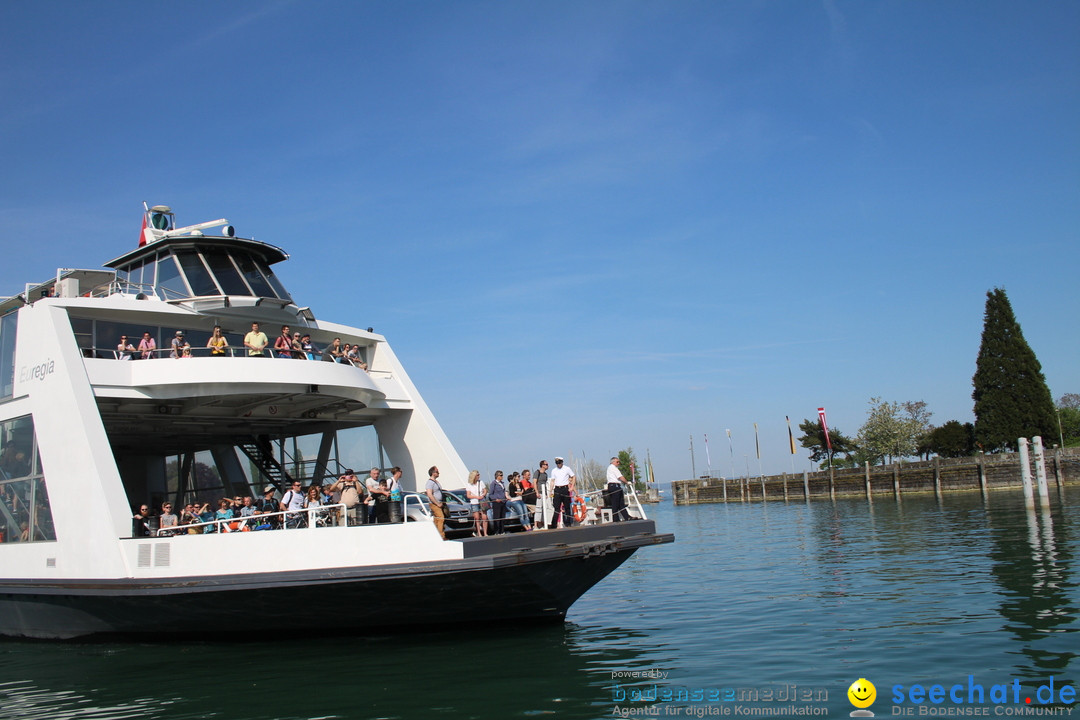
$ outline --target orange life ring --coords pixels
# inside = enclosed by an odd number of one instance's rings
[[[572,502],[572,512],[574,520],[579,523],[583,523],[587,517],[587,508],[585,502],[580,497],[576,497]]]

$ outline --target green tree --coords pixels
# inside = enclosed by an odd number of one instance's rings
[[[855,442],[840,431],[835,427],[829,428],[829,438],[832,448],[831,454],[826,442],[824,433],[818,420],[804,419],[799,425],[799,429],[802,433],[798,439],[802,447],[811,451],[810,457],[811,461],[819,463],[824,467],[834,462],[834,458],[841,453],[845,456],[845,463],[836,464],[846,464],[846,457],[856,450]]]
[[[928,433],[924,441],[927,450],[942,457],[962,457],[969,456],[975,451],[974,427],[972,423],[961,423],[955,420],[951,420],[935,428]]]
[[[1059,398],[1057,406],[1058,419],[1060,423],[1060,435],[1063,439],[1064,447],[1071,447],[1080,446],[1080,395],[1073,393],[1068,393]]]
[[[1016,449],[1018,438],[1035,436],[1052,437],[1056,434],[1057,426],[1053,401],[1038,360],[1025,339],[1004,290],[996,288],[987,293],[982,337],[973,378],[973,392],[976,442],[982,449],[992,452]]]
[[[620,461],[620,470],[624,478],[633,482],[638,493],[645,493],[646,487],[643,477],[642,467],[638,462],[632,448],[629,447],[624,450],[620,450],[617,454]]]
[[[872,462],[898,459],[919,454],[920,444],[931,427],[929,421],[931,414],[924,401],[910,401],[902,403],[884,401],[880,398],[870,398],[867,422],[861,427],[856,439],[865,460]]]

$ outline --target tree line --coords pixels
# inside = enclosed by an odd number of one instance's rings
[[[983,331],[973,379],[974,423],[950,420],[937,427],[930,422],[932,414],[924,401],[891,402],[878,397],[870,398],[866,421],[853,438],[831,427],[827,441],[818,420],[805,419],[799,425],[801,446],[811,451],[810,459],[825,466],[847,467],[892,462],[907,457],[965,457],[976,453],[1016,451],[1018,438],[1041,435],[1046,445],[1080,446],[1080,394],[1070,393],[1061,396],[1055,405],[1038,359],[1026,341],[1004,290],[997,287],[987,293]]]

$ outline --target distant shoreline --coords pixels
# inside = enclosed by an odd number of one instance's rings
[[[675,505],[686,505],[716,503],[827,499],[861,497],[871,500],[917,493],[937,493],[1022,487],[1019,453],[1003,453],[960,458],[937,458],[927,461],[820,471],[745,478],[703,478],[673,481],[671,492]],[[1080,484],[1080,447],[1048,450],[1045,458],[1047,483],[1051,493],[1064,485]]]

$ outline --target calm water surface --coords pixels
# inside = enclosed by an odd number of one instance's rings
[[[288,628],[220,627],[221,643],[120,644],[0,642],[0,718],[219,718],[259,720],[305,718],[605,718],[627,708],[669,716],[736,716],[750,707],[784,718],[787,707],[815,707],[818,717],[846,717],[853,710],[845,691],[854,680],[865,677],[877,685],[876,717],[895,715],[892,686],[963,684],[965,700],[969,684],[1020,686],[1021,705],[985,703],[991,717],[1018,708],[1043,685],[1080,687],[1080,591],[1077,586],[1080,521],[1080,488],[1072,488],[1047,511],[1025,512],[1019,492],[995,492],[985,501],[979,493],[889,500],[686,507],[652,506],[661,529],[677,533],[675,545],[643,550],[575,605],[565,625],[519,628],[469,617],[451,632],[414,635],[228,642],[233,638],[285,638]],[[395,611],[391,604],[366,609],[375,628],[381,615]],[[792,705],[783,693],[811,693],[814,702]],[[651,671],[664,677],[630,677],[628,673]],[[724,702],[735,691],[747,702]]]

